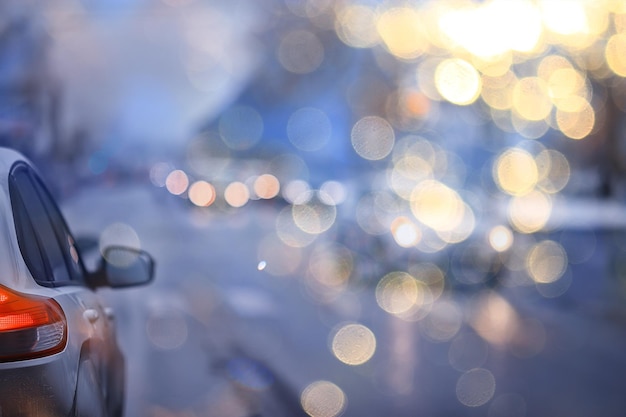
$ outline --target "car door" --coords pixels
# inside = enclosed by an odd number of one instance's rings
[[[95,292],[90,289],[86,281],[86,272],[72,235],[61,213],[46,187],[32,168],[25,163],[17,163],[11,170],[9,182],[19,248],[35,282],[42,286],[55,288],[54,297],[63,308],[68,318],[68,352],[74,356],[73,360],[78,363],[84,355],[89,355],[98,375],[100,386],[106,386],[105,376],[106,356],[115,340],[110,312],[102,305],[102,301]]]

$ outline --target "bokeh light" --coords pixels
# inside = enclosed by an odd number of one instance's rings
[[[428,44],[421,28],[421,17],[415,9],[407,7],[400,7],[398,8],[391,8],[379,16],[377,24],[377,29],[380,36],[390,53],[399,58],[408,60],[413,59],[421,55],[426,49]]]
[[[583,74],[571,67],[564,68],[558,68],[551,72],[548,79],[548,87],[550,96],[555,106],[559,109],[566,111],[579,111],[582,103],[587,103],[588,97],[587,85]]]
[[[165,184],[167,189],[171,194],[176,195],[181,195],[185,193],[189,185],[189,179],[187,175],[184,171],[180,170],[174,170],[169,173],[166,178]]]
[[[407,200],[411,200],[411,194],[417,184],[426,179],[432,179],[433,175],[433,164],[419,156],[407,153],[407,155],[400,158],[396,161],[394,161],[393,166],[388,175],[388,181],[395,192],[401,197]]]
[[[513,148],[505,151],[498,159],[494,167],[494,178],[501,189],[511,195],[518,196],[527,194],[534,189],[538,181],[538,175],[536,163],[532,155],[523,149],[517,148]]]
[[[416,218],[425,225],[439,231],[451,231],[461,224],[465,214],[466,206],[456,191],[442,183],[434,180],[425,180],[416,186],[411,195],[411,210]]]
[[[478,407],[485,404],[491,400],[495,392],[496,386],[496,382],[492,373],[486,369],[478,368],[466,372],[457,380],[456,391],[458,400],[463,404],[469,407]]]
[[[253,185],[254,191],[257,197],[263,199],[271,199],[275,197],[279,194],[280,190],[280,184],[277,178],[270,174],[263,174],[256,178]]]
[[[227,203],[231,206],[236,208],[243,207],[249,201],[250,195],[248,188],[244,183],[235,181],[229,184],[226,188],[224,192],[224,197]]]
[[[395,134],[390,124],[384,119],[377,116],[368,116],[358,121],[352,129],[351,135],[352,145],[357,154],[367,160],[379,160],[384,158],[389,155],[393,147],[395,140]]]
[[[554,194],[558,193],[564,189],[570,180],[571,176],[571,169],[567,158],[559,151],[546,149],[540,152],[535,159],[538,170],[539,180],[538,187],[543,191],[550,194]]]
[[[392,234],[396,243],[402,247],[408,248],[417,245],[421,239],[421,229],[407,217],[402,216],[397,218],[392,222],[391,227]]]
[[[626,77],[626,59],[623,52],[626,48],[626,33],[619,33],[612,36],[607,43],[605,52],[607,64],[614,73],[622,77]]]
[[[552,214],[553,204],[548,195],[538,191],[534,191],[529,194],[511,199],[508,208],[508,215],[511,225],[518,231],[524,233],[533,233],[542,230],[547,224]]]
[[[329,197],[334,205],[339,205],[346,201],[348,197],[348,190],[346,186],[342,183],[338,181],[331,180],[323,183],[320,187],[320,192]]]
[[[518,81],[516,75],[511,71],[507,71],[506,73],[496,76],[487,76],[483,75],[482,80],[481,98],[492,108],[500,110],[507,110],[513,108],[513,89]]]
[[[333,353],[337,359],[346,364],[351,365],[360,365],[370,360],[376,350],[376,338],[373,332],[365,326],[360,324],[347,324],[336,331],[332,339],[331,348]]]
[[[460,3],[457,7],[445,8],[440,18],[439,23],[442,31],[450,40],[449,42],[459,46],[474,55],[486,59],[493,59],[511,51],[530,52],[536,49],[541,39],[542,31],[541,16],[534,4],[523,1],[494,1],[485,3],[480,7],[467,3]]]
[[[557,110],[556,117],[557,124],[560,130],[568,137],[572,139],[582,139],[588,136],[591,132],[595,125],[595,113],[591,105],[580,97],[577,101],[579,103],[573,107],[578,109],[575,111],[568,111],[560,109]]]
[[[519,80],[513,90],[513,108],[519,115],[525,119],[533,121],[538,121],[547,118],[552,110],[553,106],[549,96],[549,87],[547,82],[537,77],[527,77]]]
[[[285,187],[283,188],[282,195],[285,200],[290,203],[294,203],[297,201],[301,201],[306,200],[306,196],[310,193],[311,189],[310,185],[306,181],[302,180],[294,180],[287,183]]]
[[[482,85],[480,76],[478,72],[472,65],[465,61],[458,59],[451,59],[441,62],[438,66],[435,73],[435,82],[438,90],[443,97],[454,104],[463,105],[467,105],[473,103],[480,95]]]
[[[428,312],[432,304],[433,298],[432,294],[428,286],[407,273],[398,271],[387,274],[379,281],[376,287],[376,299],[379,306],[385,311],[391,314],[410,321],[414,321],[422,319]]]
[[[547,240],[538,243],[532,247],[528,254],[527,263],[527,268],[530,275],[536,282],[545,284],[554,282],[560,278],[564,273],[568,264],[566,252],[560,244],[554,241]]]
[[[331,198],[319,191],[311,191],[299,197],[292,207],[292,214],[295,224],[302,230],[307,233],[315,235],[325,232],[335,223],[337,210]]]
[[[510,229],[505,226],[499,225],[491,229],[488,236],[489,242],[493,249],[499,252],[504,252],[508,250],[512,246],[514,242],[514,238],[513,234]]]
[[[316,381],[305,388],[301,394],[300,398],[302,407],[306,413],[312,417],[335,417],[341,415],[347,406],[347,399],[345,393],[334,383],[327,381]]]
[[[190,187],[188,192],[190,201],[195,205],[201,207],[206,207],[210,206],[214,202],[216,198],[216,194],[215,187],[211,184],[205,181],[198,181],[193,183]]]
[[[376,29],[377,15],[373,9],[364,5],[348,5],[341,8],[337,15],[335,26],[335,30],[339,38],[346,44],[352,47],[359,48],[370,48],[376,45],[379,41],[378,33]]]
[[[545,22],[548,29],[559,34],[572,34],[585,31],[587,26],[586,19],[582,3],[577,3],[571,7],[569,7],[565,10],[559,6],[558,2],[542,2],[542,14]]]
[[[125,223],[120,222],[116,222],[107,226],[100,235],[99,240],[99,248],[101,253],[104,254],[107,247],[114,246],[123,246],[137,249],[141,249],[141,242],[138,234],[133,227]]]

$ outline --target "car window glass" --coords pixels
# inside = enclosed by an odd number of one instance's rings
[[[33,176],[33,183],[37,190],[39,195],[43,202],[47,213],[52,223],[58,242],[66,263],[71,280],[81,280],[83,275],[83,270],[79,254],[76,248],[74,239],[70,232],[60,211],[47,190],[38,178]]]
[[[12,194],[20,197],[13,198],[16,214],[16,227],[18,231],[18,240],[22,254],[35,279],[40,282],[64,283],[82,279],[82,270],[79,257],[73,245],[73,241],[58,210],[45,189],[33,175],[26,166],[20,166],[13,170],[11,178]],[[43,258],[43,269],[41,265],[39,258]]]
[[[48,276],[36,234],[29,216],[26,213],[26,209],[20,195],[12,188],[11,198],[16,227],[18,243],[24,259],[34,278],[38,281],[48,281]]]

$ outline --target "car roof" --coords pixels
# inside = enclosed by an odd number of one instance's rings
[[[22,289],[36,286],[36,285],[25,264],[18,246],[9,191],[9,175],[11,168],[16,162],[21,161],[25,162],[31,165],[27,159],[20,153],[12,149],[0,147],[0,284],[6,285],[15,289]]]

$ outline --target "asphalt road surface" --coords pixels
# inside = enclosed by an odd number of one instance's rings
[[[306,247],[294,249],[276,245],[276,218],[282,207],[254,202],[237,211],[197,210],[159,189],[136,187],[85,190],[66,200],[63,207],[75,235],[102,234],[103,241],[141,245],[158,260],[156,281],[149,287],[104,292],[117,312],[119,340],[128,362],[127,416],[213,416],[217,417],[290,416],[412,416],[558,417],[623,416],[626,402],[623,390],[626,385],[626,316],[611,281],[607,257],[613,246],[602,234],[571,234],[580,239],[571,250],[594,238],[593,256],[569,267],[567,288],[559,295],[542,296],[534,287],[491,287],[486,285],[443,292],[420,319],[405,320],[384,310],[373,283],[349,285],[327,299],[310,289],[313,260],[324,238]],[[330,281],[337,269],[327,269]]]

